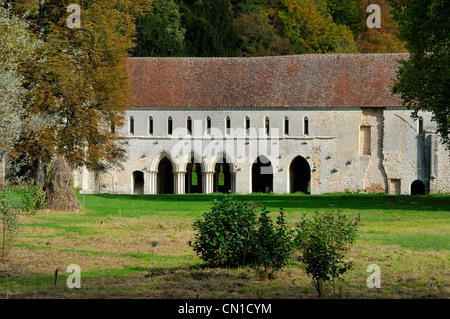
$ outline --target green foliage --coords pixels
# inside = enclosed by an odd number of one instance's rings
[[[5,190],[0,192],[0,203],[1,235],[0,239],[1,241],[1,245],[0,256],[3,260],[7,258],[12,243],[18,231],[20,225],[17,211],[18,211],[17,207],[20,205],[19,202],[18,197],[15,193],[10,190]]]
[[[268,274],[269,278],[273,278],[275,273],[285,266],[290,262],[294,247],[293,236],[293,231],[288,228],[286,223],[283,209],[281,209],[275,226],[268,214],[269,212],[263,207],[259,220],[259,222],[255,237],[255,249],[257,264],[263,266],[266,273]]]
[[[157,0],[152,3],[152,11],[138,18],[136,23],[137,27],[137,45],[134,51],[134,56],[143,57],[174,56],[180,56],[184,51],[184,29],[181,25],[181,16],[178,5],[172,0]]]
[[[275,225],[268,215],[268,211],[262,205],[259,219],[257,215],[257,205],[249,202],[245,203],[236,200],[229,195],[219,201],[215,200],[212,211],[204,214],[202,219],[194,221],[194,228],[197,232],[194,243],[189,243],[200,258],[214,266],[225,267],[235,267],[247,265],[258,267],[263,267],[269,278],[273,278],[274,274],[289,263],[294,248],[293,231],[288,229],[283,210],[282,209]]]
[[[341,278],[344,273],[351,268],[352,263],[343,261],[344,253],[351,245],[355,241],[357,234],[357,220],[350,220],[340,211],[335,212],[331,211],[321,213],[317,210],[312,220],[306,218],[305,214],[297,226],[297,234],[295,239],[296,245],[301,253],[299,259],[303,264],[305,271],[312,279],[313,285],[318,293],[319,297],[323,296],[324,287],[327,282],[332,281],[334,285],[336,280]]]
[[[437,132],[450,150],[450,107],[448,101],[450,101],[450,22],[449,18],[450,12],[450,7],[447,1],[437,0],[391,0],[394,19],[399,23],[400,37],[406,41],[406,47],[410,53],[410,59],[402,62],[393,88],[393,92],[401,95],[403,104],[414,111],[413,117],[417,119],[419,111],[430,111],[433,115],[433,119],[437,124]]]
[[[195,235],[195,243],[189,242],[189,244],[200,257],[203,260],[215,266],[228,267],[235,267],[253,262],[254,257],[250,253],[252,250],[252,239],[257,221],[256,205],[237,201],[230,196],[227,196],[219,201],[215,199],[211,212],[203,213],[203,219],[199,219],[194,222],[194,228],[197,232]]]
[[[134,54],[138,56],[192,56],[207,57],[246,56],[250,57],[284,55],[308,53],[378,53],[405,52],[404,43],[398,39],[397,25],[392,19],[389,13],[390,7],[382,0],[376,1],[382,7],[382,29],[368,29],[366,24],[367,12],[367,5],[374,1],[352,0],[189,0],[176,0],[177,7],[173,16],[172,1],[156,0],[171,8],[160,14],[153,12],[138,21],[138,45],[139,51]],[[183,41],[180,36],[182,31],[185,31]],[[178,51],[179,46],[183,47],[182,53]]]
[[[34,213],[38,210],[43,209],[46,205],[46,194],[41,185],[35,181],[22,185],[16,186],[12,188],[13,192],[20,196],[21,200],[20,208],[24,212],[30,213]]]
[[[182,14],[182,24],[186,30],[185,37],[185,56],[213,57],[234,56],[238,55],[239,41],[240,41],[234,26],[231,11],[231,5],[229,0],[197,0],[193,1],[180,1],[180,10]]]

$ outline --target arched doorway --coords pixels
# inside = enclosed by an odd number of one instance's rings
[[[257,192],[268,193],[273,191],[273,168],[271,163],[267,157],[263,156],[259,156],[252,166],[252,192]]]
[[[411,195],[425,195],[425,186],[423,182],[419,180],[415,180],[411,185]]]
[[[144,194],[144,173],[141,171],[134,171],[133,174],[133,194]]]
[[[157,193],[160,194],[174,194],[174,180],[173,167],[170,161],[165,157],[160,161],[160,162],[158,166],[157,181]]]
[[[310,190],[311,172],[310,166],[306,159],[301,156],[297,156],[292,160],[289,169],[290,193],[301,192],[306,194],[310,194]]]
[[[227,160],[223,157],[216,162],[214,169],[213,192],[219,192],[225,194],[232,191],[231,164],[227,162]]]
[[[227,162],[225,158],[221,158],[223,159],[218,160],[216,164],[215,163],[214,184],[213,191],[216,192],[227,193],[232,190],[232,184],[231,171],[230,166],[231,164]]]
[[[190,163],[188,163],[186,167],[185,184],[185,192],[186,194],[193,193],[202,193],[203,191],[203,185],[201,165],[200,163],[195,162],[195,160],[192,156]]]

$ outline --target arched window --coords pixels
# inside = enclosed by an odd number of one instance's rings
[[[129,120],[129,130],[130,134],[134,134],[134,119],[132,115]]]
[[[287,117],[285,117],[284,122],[284,133],[285,135],[289,135],[289,118]]]
[[[168,135],[172,135],[173,129],[173,122],[171,117],[169,117],[168,120]]]
[[[226,120],[226,133],[228,136],[231,132],[231,121],[230,117],[227,117]]]
[[[152,135],[153,135],[153,119],[151,115],[149,118],[149,134]]]
[[[265,120],[265,131],[267,136],[271,135],[270,134],[270,121],[268,117],[266,117]]]
[[[245,130],[247,135],[251,134],[250,133],[250,127],[251,123],[250,122],[250,118],[247,116],[245,120]]]
[[[210,135],[211,133],[211,118],[208,116],[206,120],[207,135]]]
[[[419,117],[418,122],[418,134],[420,134],[420,135],[424,133],[423,126],[423,118],[421,117]]]
[[[191,117],[188,117],[187,120],[187,133],[190,135],[192,135],[192,121]]]
[[[304,119],[304,135],[309,135],[309,120],[307,116],[305,116]]]

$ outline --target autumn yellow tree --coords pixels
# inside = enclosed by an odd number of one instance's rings
[[[28,97],[29,105],[27,111],[29,115],[40,114],[52,119],[51,124],[42,126],[30,134],[23,134],[15,149],[15,156],[26,157],[31,165],[37,160],[49,161],[54,158],[64,157],[72,168],[84,166],[93,171],[101,171],[119,163],[125,156],[120,137],[115,133],[123,123],[123,114],[130,101],[130,88],[126,62],[130,52],[134,46],[135,30],[135,17],[149,9],[151,0],[127,0],[77,1],[80,8],[80,28],[70,28],[71,13],[66,8],[75,1],[61,0],[35,0],[26,2],[17,0],[11,1],[14,10],[19,13],[30,12],[29,21],[43,42],[42,59],[32,65],[24,65],[21,70],[25,77],[25,86],[36,87]]]
[[[396,53],[407,52],[405,46],[405,42],[399,39],[399,27],[397,22],[392,17],[391,13],[392,7],[384,0],[367,0],[367,6],[371,4],[376,4],[380,6],[381,12],[381,28],[368,28],[366,24],[366,20],[361,21],[363,31],[359,36],[357,40],[359,46],[359,50],[363,53]],[[368,7],[363,7],[366,16],[370,13],[365,12]]]

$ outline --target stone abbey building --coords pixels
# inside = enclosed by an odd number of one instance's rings
[[[401,106],[400,97],[390,94],[399,59],[408,59],[407,54],[313,54],[276,57],[244,58],[129,58],[128,66],[133,92],[132,107],[126,111],[126,123],[121,132],[125,139],[128,159],[120,168],[101,174],[80,170],[75,173],[75,186],[89,192],[124,194],[168,194],[231,192],[244,194],[254,192],[272,192],[280,194],[299,192],[318,194],[334,192],[387,192],[391,194],[403,194],[450,193],[450,155],[436,134],[436,126],[429,113],[420,113],[419,120],[412,120],[410,111]]]

